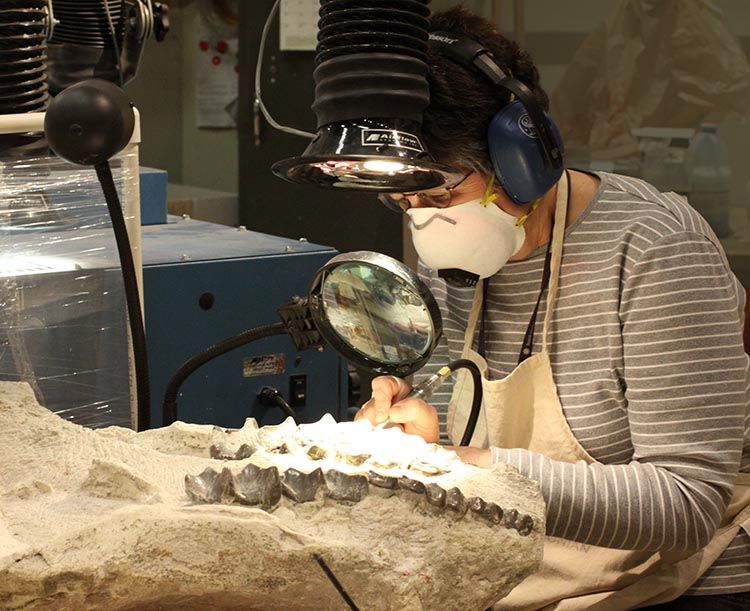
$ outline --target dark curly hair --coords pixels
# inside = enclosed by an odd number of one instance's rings
[[[490,120],[510,99],[509,93],[497,87],[481,73],[468,70],[431,47],[428,53],[430,103],[424,114],[422,135],[427,148],[437,161],[464,169],[492,173],[492,166],[487,147],[486,134]],[[456,7],[435,13],[430,18],[430,31],[445,31],[471,38],[490,50],[499,66],[507,73],[525,84],[534,94],[542,107],[547,110],[549,106],[548,96],[539,83],[539,72],[528,53],[498,31],[493,24],[461,7]]]

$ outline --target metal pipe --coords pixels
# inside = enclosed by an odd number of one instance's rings
[[[3,115],[0,124],[0,134],[12,134],[34,132],[43,132],[43,128],[45,112],[36,112],[34,113],[23,113]]]
[[[0,122],[0,134],[18,134],[32,132],[43,132],[45,112],[35,112],[33,113],[22,113],[2,115]],[[129,145],[140,144],[141,140],[140,119],[138,110],[134,107],[135,120],[135,124]]]

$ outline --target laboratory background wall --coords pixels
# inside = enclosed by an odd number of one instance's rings
[[[139,77],[127,88],[143,115],[142,163],[169,170],[170,181],[239,195],[238,221],[254,229],[283,236],[307,238],[343,250],[368,247],[413,261],[413,254],[398,219],[389,216],[367,195],[335,193],[286,184],[271,175],[269,165],[280,158],[301,154],[306,143],[303,139],[275,132],[262,120],[256,137],[253,116],[253,79],[260,31],[274,0],[257,0],[237,3],[240,11],[238,128],[234,129],[197,129],[195,111],[196,64],[201,14],[209,0],[171,0],[172,30],[164,43],[149,42]],[[553,112],[571,98],[569,66],[583,45],[591,45],[591,34],[632,0],[466,0],[462,5],[492,20],[531,53],[541,72],[542,84],[553,97]],[[750,169],[748,107],[744,111],[705,117],[718,123],[717,138],[728,154],[729,231],[721,238],[737,273],[747,287],[750,283],[750,241],[747,237]],[[314,128],[314,116],[309,107],[313,99],[314,51],[279,51],[278,21],[271,29],[263,75],[265,101],[279,120],[310,130]],[[672,5],[686,11],[689,4],[716,8],[727,28],[695,39],[694,49],[719,70],[730,69],[722,60],[735,43],[747,68],[750,45],[750,3],[745,0],[685,0],[679,3],[657,3],[640,0],[639,7]],[[621,160],[596,153],[581,156],[578,149],[570,162],[580,167],[638,173]],[[666,92],[661,116],[669,115],[670,103],[678,116],[685,101]],[[686,140],[674,137],[666,155],[687,156]],[[449,0],[432,0],[433,12],[457,4]],[[658,91],[658,85],[644,76],[642,88]],[[283,0],[294,5],[304,1],[317,6],[317,0]],[[659,143],[658,138],[643,138],[645,144]],[[674,126],[653,124],[642,127],[661,128]]]
[[[199,45],[203,37],[202,13],[210,8],[210,3],[199,0],[168,0],[171,29],[164,42],[157,42],[152,38],[147,43],[137,77],[125,86],[127,92],[141,113],[143,144],[141,151],[141,165],[168,170],[170,185],[170,197],[174,206],[176,198],[200,198],[209,204],[224,208],[233,205],[225,200],[233,196],[236,209],[239,170],[238,159],[238,133],[236,128],[200,128],[196,126],[196,87],[198,60],[201,53]],[[240,213],[235,209],[234,214],[214,214],[204,205],[193,217],[237,225]]]

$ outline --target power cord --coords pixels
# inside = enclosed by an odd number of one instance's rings
[[[255,103],[261,111],[265,118],[271,126],[280,131],[310,139],[314,138],[315,134],[294,128],[282,125],[275,121],[266,107],[262,100],[261,91],[261,73],[264,51],[268,33],[272,20],[278,12],[280,0],[276,0],[267,18],[262,31],[256,67],[255,80]]]
[[[292,418],[296,422],[296,415],[294,411],[284,398],[280,391],[274,387],[267,386],[263,386],[258,393],[258,399],[261,405],[268,407],[279,407],[285,415]]]

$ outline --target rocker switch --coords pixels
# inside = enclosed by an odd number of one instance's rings
[[[291,407],[305,407],[307,395],[306,386],[306,374],[298,374],[290,376],[290,382],[289,403]]]

